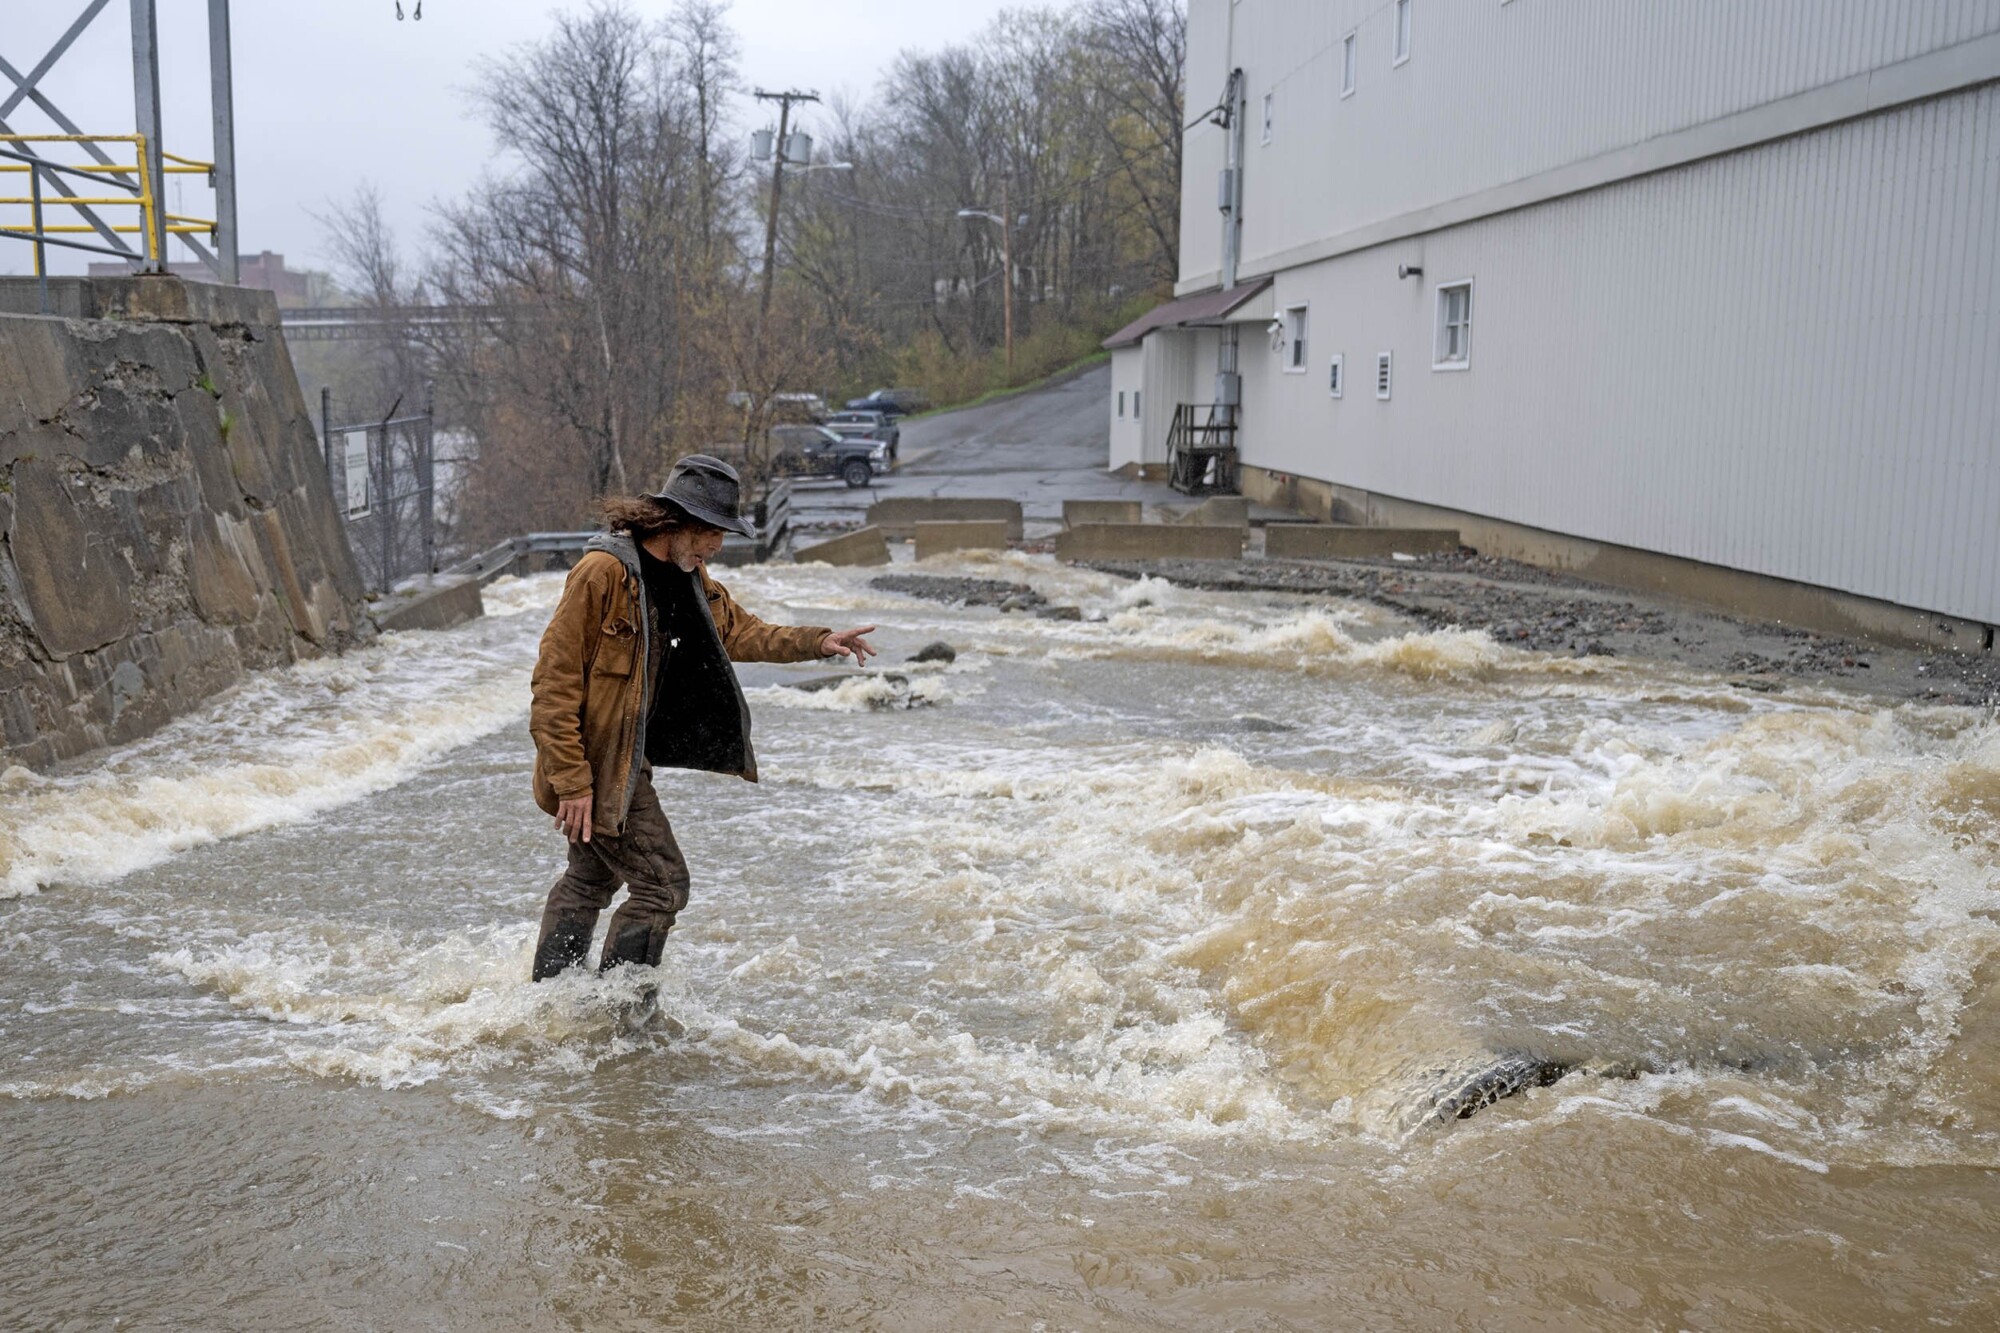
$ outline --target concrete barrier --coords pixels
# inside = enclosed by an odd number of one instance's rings
[[[817,562],[840,566],[860,566],[883,565],[890,563],[886,535],[879,527],[868,526],[821,543],[795,551],[794,560],[803,563]]]
[[[426,588],[376,605],[370,612],[380,630],[441,630],[483,616],[483,600],[480,581],[473,577],[462,581],[433,588]]]
[[[1152,524],[1094,524],[1066,529],[1056,536],[1056,557],[1066,561],[1110,561],[1164,559],[1205,559],[1236,560],[1242,557],[1247,528],[1216,526],[1172,526]]]
[[[870,506],[867,516],[868,524],[882,528],[886,536],[901,539],[913,537],[916,523],[923,522],[997,520],[1006,523],[1009,540],[1020,540],[1024,534],[1021,502],[1007,499],[903,496],[880,500]]]
[[[1105,523],[1137,524],[1143,521],[1143,504],[1137,500],[1065,500],[1063,504],[1063,522],[1066,527]]]
[[[1266,555],[1271,558],[1326,559],[1387,556],[1398,553],[1415,555],[1456,551],[1461,543],[1458,531],[1451,529],[1360,527],[1285,523],[1270,525],[1266,530]]]
[[[1008,537],[1006,521],[995,520],[921,521],[915,524],[915,558],[920,561],[938,555],[960,550],[1006,550]]]

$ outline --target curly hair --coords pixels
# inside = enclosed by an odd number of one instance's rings
[[[642,542],[661,533],[699,525],[677,505],[648,496],[606,496],[600,506],[607,528],[613,532],[627,532],[637,541]]]

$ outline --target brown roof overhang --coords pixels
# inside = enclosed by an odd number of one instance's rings
[[[1194,294],[1162,304],[1120,329],[1102,342],[1102,348],[1111,349],[1137,344],[1149,333],[1161,328],[1220,323],[1249,300],[1272,286],[1272,278],[1266,277],[1249,283]]]

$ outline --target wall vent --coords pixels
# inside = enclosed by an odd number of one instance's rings
[[[1391,398],[1392,378],[1392,351],[1383,351],[1378,353],[1376,383],[1376,397],[1380,400],[1387,400]]]

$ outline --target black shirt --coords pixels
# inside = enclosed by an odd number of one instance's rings
[[[687,572],[670,562],[659,560],[639,546],[640,567],[651,612],[650,641],[656,664],[653,694],[648,702],[647,751],[654,752],[661,748],[655,743],[654,730],[673,710],[660,708],[660,701],[679,693],[676,687],[676,650],[689,633],[700,629],[700,609],[696,601],[699,576]]]

